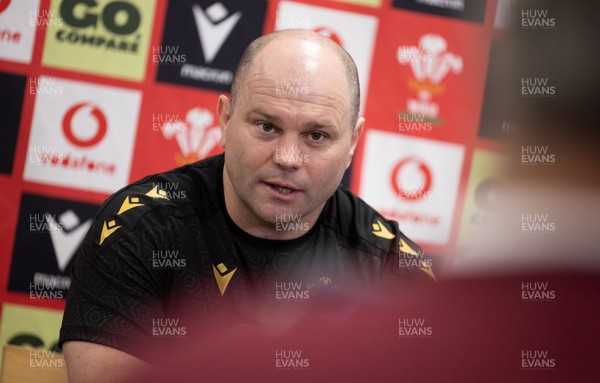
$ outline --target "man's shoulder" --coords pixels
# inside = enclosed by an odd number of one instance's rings
[[[408,239],[399,229],[397,222],[386,219],[366,202],[344,187],[339,187],[334,194],[329,214],[328,224],[335,227],[335,229],[340,235],[348,238],[348,240],[359,241],[370,247],[379,249],[386,252],[389,251],[390,247],[401,239],[412,246],[418,249],[418,246]]]
[[[398,257],[398,266],[412,274],[424,275],[421,272],[436,280],[432,267],[432,260],[424,253],[423,249],[401,231],[396,221],[386,219],[367,203],[347,189],[340,186],[332,198],[333,202],[329,212],[328,223],[337,233],[348,246],[361,249],[370,254],[387,256],[393,255]]]
[[[210,205],[208,200],[217,198],[215,178],[222,160],[220,156],[216,156],[164,172],[151,175],[124,187],[109,197],[103,204],[100,209],[93,226],[94,243],[98,246],[105,246],[111,241],[128,233],[149,228],[156,228],[165,226],[169,218],[181,219],[195,214],[201,205]]]

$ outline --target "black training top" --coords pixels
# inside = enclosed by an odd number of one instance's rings
[[[317,291],[324,289],[362,291],[382,288],[397,281],[435,278],[431,270],[431,260],[425,258],[421,249],[400,232],[396,222],[386,220],[357,196],[340,187],[327,202],[315,225],[302,236],[291,240],[271,240],[254,237],[241,230],[230,218],[225,208],[222,177],[225,156],[219,155],[163,173],[147,177],[118,191],[106,201],[76,255],[59,341],[79,340],[103,344],[143,358],[145,348],[159,337],[188,336],[191,328],[179,322],[183,312],[194,312],[194,324],[201,319],[238,316],[255,308],[256,298],[273,302],[300,301],[308,299]],[[299,224],[292,219],[280,223],[281,229]]]

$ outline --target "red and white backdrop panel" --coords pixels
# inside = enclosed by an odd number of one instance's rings
[[[503,161],[503,141],[510,130],[510,121],[497,106],[492,73],[502,55],[503,27],[512,2],[501,0],[464,0],[442,1],[406,0],[273,0],[265,1],[231,0],[0,0],[0,191],[0,261],[1,301],[62,309],[75,250],[89,228],[99,204],[115,190],[146,175],[169,169],[221,152],[215,108],[218,95],[229,91],[233,72],[244,47],[257,36],[279,29],[305,28],[319,31],[346,48],[355,58],[360,75],[362,96],[361,111],[367,119],[366,129],[350,172],[349,187],[384,215],[399,222],[401,229],[434,256],[459,252],[471,235],[484,225],[495,183],[493,169]]]

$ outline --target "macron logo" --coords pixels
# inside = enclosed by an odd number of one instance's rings
[[[192,9],[196,24],[203,53],[207,63],[211,63],[222,46],[241,17],[243,13],[240,11],[228,16],[228,11],[222,3],[217,2],[209,7],[204,11],[196,4],[192,5]]]
[[[46,214],[46,219],[50,228],[49,232],[55,255],[60,271],[63,272],[75,253],[76,249],[83,240],[92,223],[92,219],[80,224],[80,219],[71,209],[58,216],[58,222],[56,222],[50,214]]]

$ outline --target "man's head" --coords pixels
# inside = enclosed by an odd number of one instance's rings
[[[342,70],[346,76],[346,80],[349,85],[349,98],[351,111],[350,120],[351,128],[354,128],[358,115],[360,107],[360,90],[358,74],[355,62],[348,52],[336,43],[324,36],[318,33],[305,30],[281,30],[260,37],[255,40],[245,49],[237,67],[232,85],[231,96],[231,108],[234,109],[237,96],[248,72],[252,65],[256,57],[262,50],[266,46],[271,42],[278,39],[285,38],[286,36],[299,38],[314,39],[318,42],[333,50],[343,64],[343,68],[338,68],[338,70]],[[285,61],[285,56],[281,58]]]
[[[344,172],[350,163],[364,124],[364,118],[357,118],[360,98],[356,66],[348,53],[335,43],[318,33],[305,30],[285,30],[266,35],[254,41],[246,50],[238,66],[232,89],[232,103],[224,96],[219,98],[218,112],[222,133],[221,144],[225,149],[224,189],[227,208],[233,220],[244,229],[254,235],[283,238],[297,236],[303,233],[275,233],[277,222],[290,218],[311,224],[316,220],[326,201],[335,191],[341,181]]]

